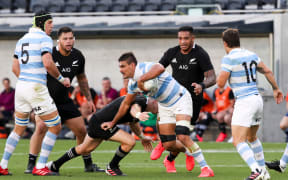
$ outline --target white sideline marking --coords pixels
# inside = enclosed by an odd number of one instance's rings
[[[224,153],[237,153],[236,149],[220,149],[222,150],[214,149],[206,149],[201,151],[204,153],[215,153],[219,154]],[[92,152],[94,154],[114,154],[116,150],[97,150],[97,149]],[[283,150],[278,149],[276,150],[265,150],[264,148],[264,153],[282,153],[284,152],[284,148]],[[132,150],[132,153],[149,153],[143,150]],[[68,151],[56,151],[52,152],[50,153],[52,154],[63,154]],[[26,153],[13,153],[13,156],[20,156],[27,155],[28,153],[28,152]],[[0,155],[3,155],[3,153],[0,153]]]

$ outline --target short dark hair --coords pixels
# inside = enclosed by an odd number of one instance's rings
[[[109,80],[110,82],[110,78],[106,76],[105,77],[104,76],[102,80]]]
[[[179,32],[183,31],[187,31],[191,33],[192,34],[193,34],[194,30],[192,26],[183,26],[179,28],[178,31]]]
[[[132,52],[129,52],[122,54],[118,60],[119,62],[122,61],[127,61],[128,64],[135,63],[137,66],[137,60],[133,53]]]
[[[3,78],[2,82],[7,81],[10,83],[10,79],[8,77],[4,77],[6,78]]]
[[[58,31],[57,33],[58,39],[60,37],[62,33],[65,33],[72,32],[73,36],[74,34],[74,33],[72,29],[70,27],[64,26],[65,27],[61,27]]]
[[[238,29],[229,28],[225,30],[222,34],[222,38],[224,42],[226,42],[228,47],[231,48],[236,47],[240,47],[240,37]]]

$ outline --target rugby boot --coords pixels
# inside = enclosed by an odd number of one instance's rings
[[[125,174],[120,170],[119,166],[115,168],[110,168],[110,165],[107,165],[107,167],[105,171],[107,175],[112,176],[126,176],[126,174]]]
[[[32,172],[33,175],[36,176],[58,176],[59,174],[58,172],[54,172],[48,169],[50,168],[46,167],[45,167],[41,169],[37,169],[35,166]]]
[[[227,135],[226,133],[221,132],[218,136],[216,140],[216,142],[222,142],[226,139]]]
[[[207,167],[203,167],[201,170],[201,174],[197,177],[214,177],[214,173],[212,169],[210,167],[206,166]]]
[[[251,175],[245,180],[263,180],[264,178],[264,171],[263,170],[259,171],[257,168],[255,172],[251,172]]]
[[[12,175],[8,170],[8,168],[4,169],[0,166],[0,176],[7,175]]]
[[[266,166],[270,169],[272,169],[281,173],[283,173],[285,171],[286,167],[284,166],[280,166],[280,161],[276,160],[275,161],[269,162],[265,162]]]
[[[106,170],[102,169],[95,164],[92,164],[88,166],[85,166],[85,172],[106,172],[104,171]]]
[[[150,158],[152,160],[156,160],[160,158],[162,154],[165,149],[162,145],[161,140],[153,150],[151,153]]]
[[[193,156],[189,156],[186,154],[185,153],[186,157],[186,168],[188,171],[192,171],[194,168],[195,164],[194,157]]]
[[[172,161],[172,162],[167,159],[168,155],[167,155],[164,160],[163,163],[166,169],[166,172],[169,173],[176,173],[175,162],[175,160]]]

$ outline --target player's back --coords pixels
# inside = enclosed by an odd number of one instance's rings
[[[259,57],[254,53],[244,49],[236,48],[232,50],[231,50],[229,54],[225,56],[222,60],[222,69],[223,69],[231,73],[229,81],[229,83],[231,87],[236,98],[237,99],[249,96],[255,94],[259,94],[257,86],[257,76],[256,72],[257,70],[257,66],[260,62],[261,61]]]
[[[188,93],[190,92],[186,92],[186,88],[181,85],[166,71],[165,71],[157,77],[158,81],[158,91],[151,97],[157,100],[161,105],[166,106],[166,107],[171,106],[177,102],[184,93]],[[142,63],[138,63],[138,64],[135,70],[134,80],[139,80],[140,76],[148,72],[150,69],[155,63],[149,62],[144,62]],[[128,94],[129,92],[129,86],[128,88]]]
[[[18,80],[23,81],[40,83],[46,85],[46,76],[47,72],[42,61],[42,55],[47,52],[52,53],[52,49],[53,43],[51,38],[38,28],[30,28],[28,33],[27,33],[17,42],[15,51],[14,56],[16,56],[19,62],[20,66],[20,74]]]

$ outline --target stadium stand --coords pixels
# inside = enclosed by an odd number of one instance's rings
[[[63,0],[58,0],[56,1],[49,1],[49,3],[46,8],[48,12],[53,12],[51,13],[56,12],[62,12],[63,6],[64,8],[65,1]]]
[[[44,0],[31,0],[30,8],[32,12],[36,12],[44,10],[46,10],[47,5],[48,7],[48,2],[50,1]]]
[[[144,11],[156,11],[160,10],[161,0],[146,0],[146,2],[144,6]]]
[[[98,12],[105,12],[110,11],[111,7],[110,9],[112,2],[112,0],[96,0],[96,4],[95,11]]]
[[[82,0],[81,2],[79,11],[82,12],[93,12],[95,8],[96,4],[96,1],[94,0]]]
[[[145,5],[145,0],[130,0],[129,4],[128,5],[127,11],[143,11],[144,3]]]
[[[128,0],[112,0],[111,11],[114,12],[119,12],[126,11],[127,9],[128,4]]]
[[[64,6],[64,12],[78,12],[80,5],[80,0],[67,0]]]

